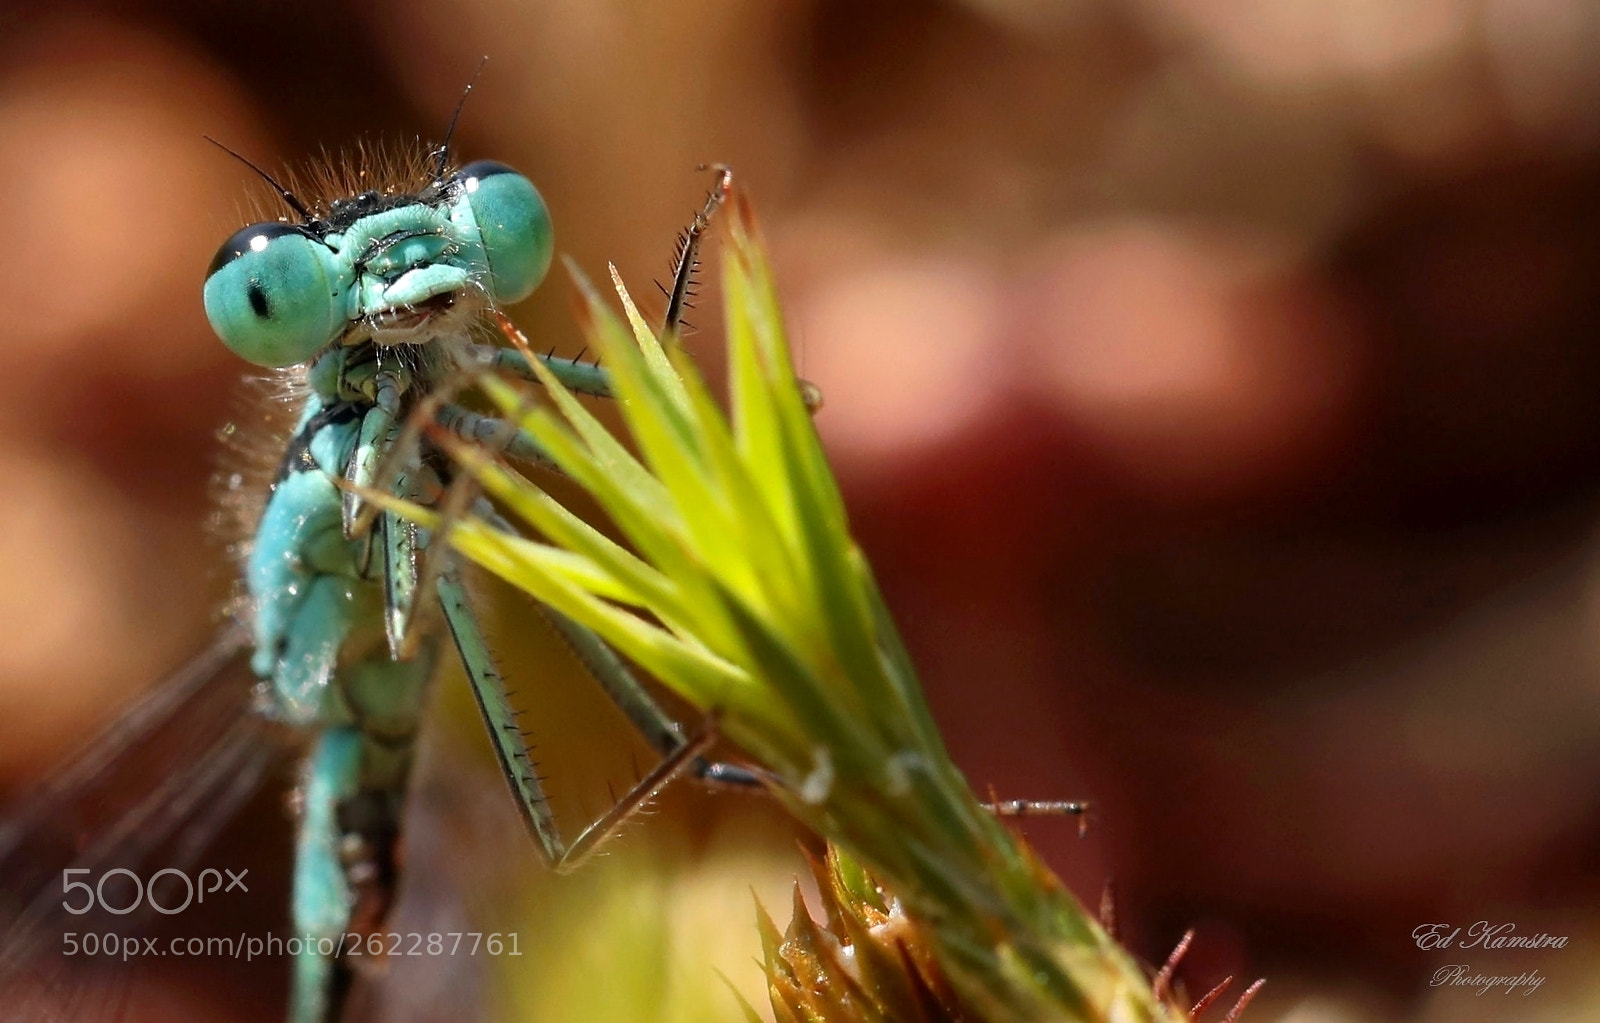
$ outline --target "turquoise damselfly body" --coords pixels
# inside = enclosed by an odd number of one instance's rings
[[[488,446],[508,458],[540,462],[539,448],[513,426],[454,403],[453,392],[476,373],[495,372],[535,381],[529,359],[541,359],[571,390],[608,397],[606,372],[576,359],[534,355],[499,307],[529,295],[547,275],[554,237],[545,202],[530,180],[506,165],[484,160],[453,169],[446,143],[409,161],[381,185],[365,174],[340,194],[307,202],[254,166],[294,217],[249,225],[223,243],[205,278],[204,303],[212,327],[233,352],[290,380],[300,407],[261,498],[235,495],[256,510],[241,566],[247,600],[206,652],[149,697],[0,823],[0,871],[30,832],[85,788],[115,773],[118,764],[157,757],[189,761],[155,790],[130,797],[99,826],[100,836],[65,853],[73,868],[124,867],[165,841],[176,862],[190,861],[261,779],[276,734],[297,736],[304,747],[290,913],[294,934],[323,940],[306,942],[292,965],[288,1017],[294,1023],[339,1020],[355,975],[343,941],[381,931],[396,890],[401,818],[427,684],[446,649],[453,648],[462,663],[503,774],[540,853],[555,868],[572,866],[679,772],[734,786],[760,786],[753,771],[703,760],[710,733],[690,739],[607,646],[583,627],[545,609],[555,629],[663,760],[608,812],[568,844],[554,823],[456,561],[425,529],[361,501],[358,491],[376,488],[427,506],[504,521],[458,479],[429,431]],[[44,883],[36,894],[5,883],[0,908],[0,993],[45,946],[63,894]],[[726,171],[680,247],[665,327],[679,323],[700,233],[729,186]],[[151,737],[181,710],[188,722],[154,752]],[[248,700],[238,680],[247,666],[254,683]],[[249,701],[258,717],[237,713]]]

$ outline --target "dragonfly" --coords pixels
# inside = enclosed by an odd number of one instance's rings
[[[716,786],[761,788],[757,770],[706,759],[714,729],[688,730],[668,713],[613,651],[589,630],[547,608],[544,616],[662,760],[609,810],[568,842],[555,824],[460,565],[438,536],[359,497],[375,489],[454,514],[470,512],[511,528],[454,470],[437,437],[483,445],[514,461],[544,463],[539,446],[509,422],[480,414],[454,400],[464,381],[489,372],[535,382],[535,358],[574,392],[609,397],[608,374],[596,363],[534,353],[502,308],[529,296],[547,276],[555,245],[549,209],[530,179],[502,162],[453,163],[454,117],[443,143],[329,196],[306,200],[240,156],[284,204],[286,216],[246,226],[222,243],[206,274],[202,298],[211,327],[231,352],[281,381],[293,419],[284,437],[264,448],[270,468],[265,485],[252,487],[247,473],[231,476],[225,497],[249,523],[239,562],[245,599],[209,646],[0,822],[0,992],[33,966],[60,917],[63,893],[9,862],[34,834],[71,813],[94,819],[87,845],[77,830],[61,842],[60,860],[92,878],[96,867],[126,866],[164,850],[166,865],[190,863],[257,786],[285,742],[301,750],[290,916],[294,935],[306,938],[290,966],[290,1023],[330,1023],[342,1017],[359,971],[347,943],[381,931],[395,899],[402,821],[429,682],[446,656],[459,658],[510,793],[542,859],[558,870],[575,866],[672,779],[686,773]],[[663,328],[677,332],[691,287],[699,239],[729,188],[730,172],[719,167],[716,186],[679,245]],[[168,776],[147,792],[118,791],[123,768],[135,765],[140,777]]]

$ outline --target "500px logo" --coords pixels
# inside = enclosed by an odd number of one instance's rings
[[[172,915],[183,912],[193,903],[202,903],[207,894],[232,892],[236,889],[249,893],[244,879],[248,869],[237,872],[227,869],[205,868],[192,880],[186,872],[175,868],[165,868],[152,875],[147,882],[127,868],[114,868],[106,871],[91,885],[91,879],[74,880],[72,875],[88,875],[93,873],[87,868],[68,868],[63,870],[63,908],[70,913],[81,916],[97,907],[112,915],[126,915],[146,903],[159,914]],[[157,897],[160,882],[161,899]]]

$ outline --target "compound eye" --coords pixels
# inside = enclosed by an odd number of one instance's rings
[[[496,302],[511,303],[526,297],[544,278],[553,256],[553,230],[546,204],[531,181],[508,166],[494,161],[478,161],[462,167],[451,180],[460,188],[458,202],[468,204],[479,231],[489,265],[492,292]]]
[[[285,367],[305,362],[335,338],[344,325],[345,302],[330,270],[331,253],[318,241],[294,226],[274,222],[248,226],[230,237],[218,251],[208,271],[203,292],[206,314],[215,332],[231,350],[253,364],[265,367]]]

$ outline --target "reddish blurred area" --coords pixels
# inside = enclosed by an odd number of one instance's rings
[[[226,586],[227,562],[202,531],[213,442],[241,368],[207,331],[198,286],[214,246],[240,224],[250,173],[201,140],[206,133],[276,170],[369,136],[437,140],[481,54],[491,57],[461,120],[458,153],[509,161],[537,181],[555,214],[559,247],[595,274],[611,259],[633,282],[660,275],[712,160],[732,163],[763,217],[807,375],[828,398],[819,420],[862,535],[961,765],[1004,797],[1092,797],[1097,832],[1080,846],[1033,827],[1048,858],[1090,902],[1113,876],[1130,946],[1156,961],[1189,923],[1201,924],[1191,985],[1234,972],[1275,975],[1362,1018],[1463,1018],[1478,1000],[1425,987],[1435,960],[1414,947],[1412,929],[1432,921],[1514,920],[1522,932],[1595,930],[1600,871],[1600,182],[1600,9],[1584,0],[1241,0],[885,0],[399,3],[130,1],[12,6],[0,16],[0,223],[5,223],[0,532],[0,770],[34,772],[115,701],[193,645]],[[516,313],[525,327],[569,353],[578,346],[557,279]],[[706,308],[700,345],[714,359],[716,323]],[[1580,959],[1540,961],[1555,981]]]

